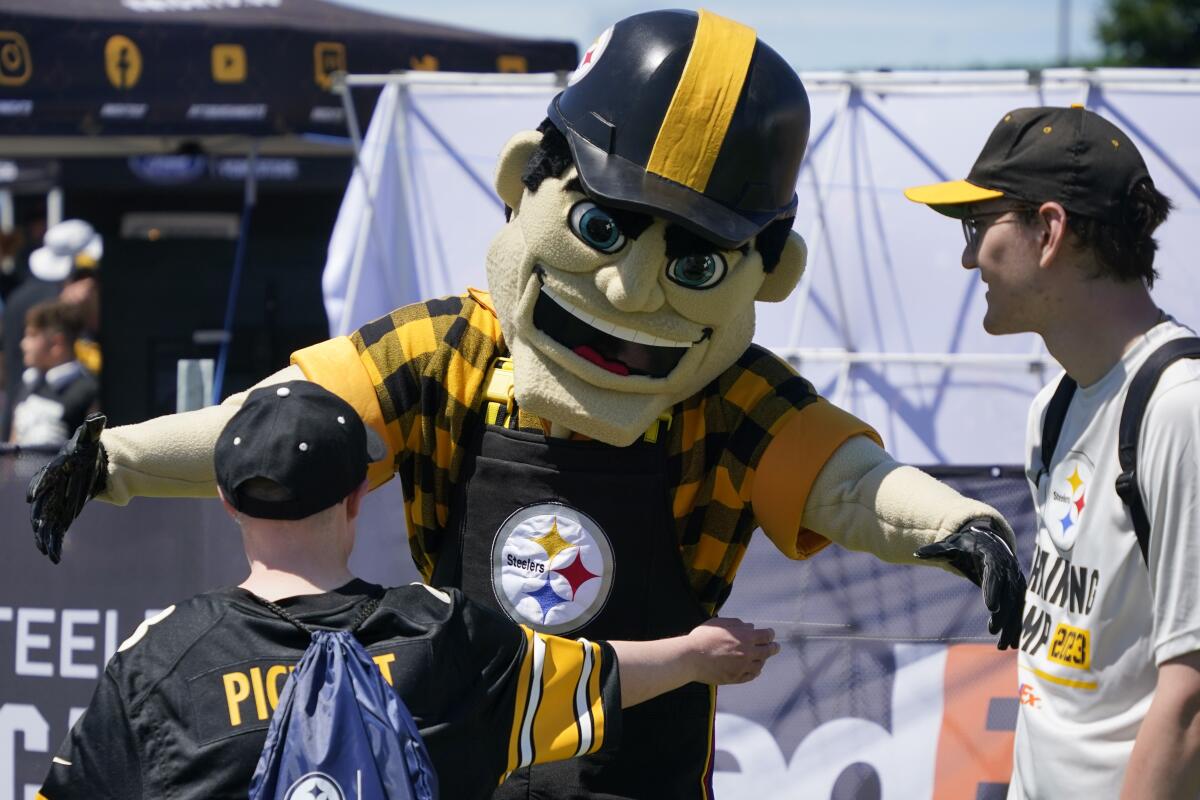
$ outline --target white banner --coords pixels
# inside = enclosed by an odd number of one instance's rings
[[[1033,81],[1025,72],[804,75],[813,108],[812,137],[800,180],[797,228],[811,245],[808,273],[788,302],[760,306],[757,341],[789,357],[824,394],[877,427],[894,456],[918,464],[1021,463],[1026,409],[1036,390],[1058,372],[1034,336],[989,337],[981,327],[985,299],[977,276],[959,268],[963,239],[956,223],[902,198],[903,187],[965,176],[994,123],[1008,110],[1020,106],[1083,103],[1122,126],[1138,144],[1160,189],[1177,203],[1171,219],[1161,230],[1157,295],[1162,306],[1186,324],[1200,325],[1200,274],[1191,266],[1200,238],[1200,142],[1192,133],[1200,120],[1200,88],[1195,71],[1076,71],[1058,70]],[[554,92],[542,79],[455,87],[443,74],[437,84],[391,84],[379,103],[334,233],[324,280],[332,332],[341,334],[400,305],[485,284],[484,258],[489,241],[503,223],[502,207],[490,186],[495,157],[512,133],[537,127]]]

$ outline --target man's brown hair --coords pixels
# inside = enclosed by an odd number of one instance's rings
[[[37,331],[61,334],[72,345],[82,331],[82,322],[77,307],[54,299],[36,304],[27,311],[25,321],[26,326]]]
[[[1115,223],[1073,213],[1068,209],[1067,226],[1079,245],[1093,254],[1097,268],[1092,278],[1107,278],[1120,282],[1142,281],[1151,288],[1158,274],[1153,265],[1158,245],[1153,233],[1166,220],[1173,206],[1172,201],[1156,189],[1152,180],[1147,177],[1137,183],[1129,193],[1122,207],[1120,221]],[[1035,224],[1038,218],[1037,206],[1021,209],[1020,216],[1027,226]]]

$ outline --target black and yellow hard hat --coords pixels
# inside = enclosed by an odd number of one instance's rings
[[[795,186],[809,135],[810,109],[804,86],[795,71],[750,28],[709,12],[655,11],[626,18],[604,32],[588,50],[565,90],[552,100],[548,116],[568,140],[584,190],[600,201],[668,218],[725,247],[735,247],[748,241],[774,220],[796,214]]]

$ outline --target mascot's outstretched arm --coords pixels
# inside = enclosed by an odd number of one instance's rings
[[[30,484],[28,495],[36,546],[56,563],[60,560],[62,538],[87,501],[94,497],[118,505],[126,505],[133,496],[184,497],[209,497],[217,495],[213,471],[213,450],[218,436],[250,390],[230,396],[222,404],[181,414],[167,415],[136,424],[99,431],[103,426],[103,416],[84,424],[53,459],[36,474]],[[291,365],[260,382],[254,387],[305,378],[299,368]]]
[[[219,405],[181,414],[167,415],[136,424],[107,429],[100,438],[107,455],[107,472],[104,489],[96,494],[97,498],[116,505],[125,505],[135,496],[158,497],[211,497],[217,495],[213,469],[213,453],[216,440],[224,426],[241,405],[250,389],[230,396]],[[289,366],[261,381],[253,388],[305,378],[296,366]]]
[[[1007,521],[992,507],[962,495],[917,468],[899,464],[869,436],[853,436],[834,451],[818,473],[807,496],[798,496],[794,489],[800,440],[805,435],[803,415],[798,415],[777,437],[763,455],[751,502],[764,531],[784,553],[794,558],[805,558],[831,541],[851,550],[868,552],[885,561],[896,563],[929,563],[966,577],[981,587],[990,616],[989,631],[1000,634],[999,648],[1017,647],[1020,632],[1025,581],[1015,560],[1015,537]]]

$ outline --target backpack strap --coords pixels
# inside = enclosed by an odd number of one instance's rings
[[[1047,407],[1043,422],[1041,441],[1041,467],[1036,478],[1037,483],[1043,475],[1048,475],[1053,455],[1058,443],[1067,412],[1077,386],[1076,382],[1064,373]]]
[[[1148,566],[1148,549],[1150,530],[1150,522],[1137,484],[1136,467],[1139,436],[1147,405],[1162,373],[1170,364],[1182,358],[1200,358],[1200,338],[1188,337],[1167,342],[1150,355],[1136,373],[1127,391],[1119,426],[1118,458],[1121,472],[1115,482],[1116,492],[1129,509],[1143,560]]]
[[[304,623],[288,611],[272,601],[267,600],[252,594],[255,600],[282,619],[311,636],[318,630]],[[371,596],[359,606],[359,611],[351,625],[347,630],[351,633],[357,632],[380,605],[381,596]]]

